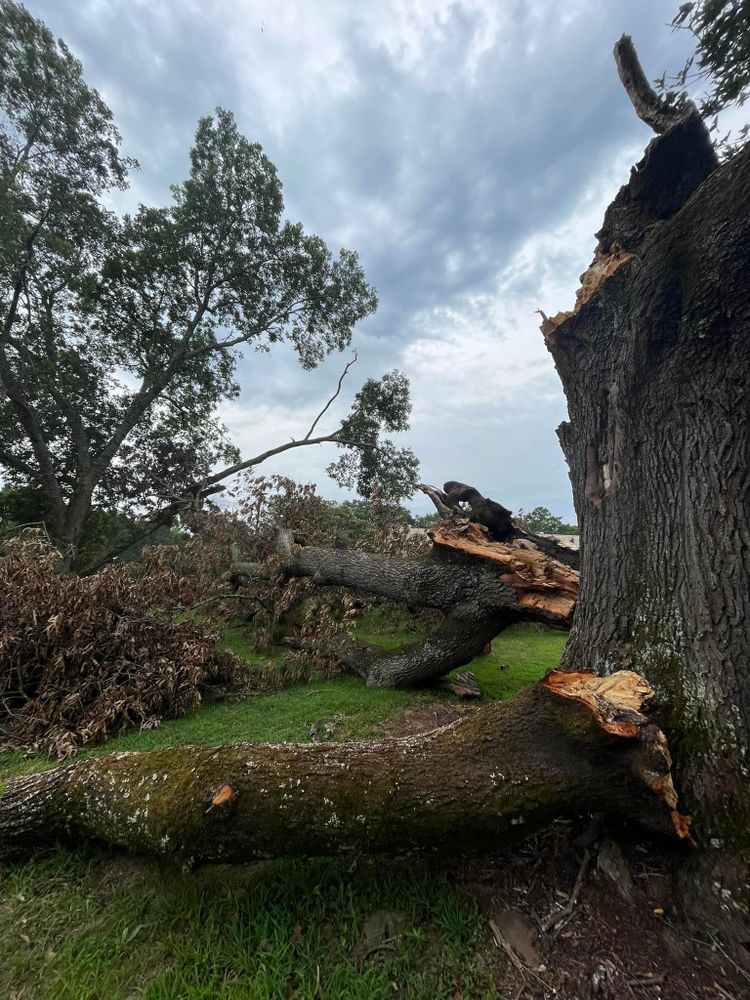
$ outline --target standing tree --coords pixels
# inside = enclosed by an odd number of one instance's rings
[[[702,844],[724,849],[722,870],[710,878],[708,898],[722,911],[745,904],[732,892],[745,883],[750,847],[750,670],[750,313],[748,303],[750,264],[750,150],[747,146],[719,168],[703,121],[690,101],[674,109],[659,100],[646,81],[629,38],[623,37],[614,49],[619,72],[638,114],[659,133],[606,213],[593,266],[584,276],[576,310],[542,326],[565,390],[570,418],[558,431],[570,470],[582,541],[581,592],[562,666],[605,673],[628,668],[644,673],[657,689],[657,716],[668,733],[684,797]],[[734,873],[725,867],[728,854],[742,860]]]
[[[522,525],[528,531],[537,533],[564,534],[578,534],[577,525],[571,525],[564,522],[559,516],[555,515],[547,508],[543,506],[537,506],[527,513],[522,511],[516,516],[516,522]]]
[[[130,162],[119,155],[120,138],[108,108],[82,78],[80,63],[14,0],[0,0],[0,310],[0,463],[9,482],[41,491],[47,526],[59,544],[75,552],[93,507],[157,508],[143,519],[147,531],[167,522],[186,503],[197,503],[226,477],[289,448],[333,441],[352,452],[331,471],[366,491],[375,473],[411,483],[415,474],[414,456],[378,439],[382,430],[404,430],[409,416],[408,384],[397,372],[364,384],[350,415],[333,433],[314,433],[326,406],[304,437],[242,461],[213,415],[218,402],[239,392],[233,374],[238,349],[267,350],[280,341],[291,342],[304,369],[312,369],[332,351],[347,348],[356,322],[374,311],[377,301],[353,252],[344,250],[335,258],[321,239],[282,219],[283,199],[275,168],[260,149],[240,135],[232,115],[220,109],[199,121],[187,180],[173,187],[170,208],[142,207],[121,219],[102,206],[101,194],[125,186]]]

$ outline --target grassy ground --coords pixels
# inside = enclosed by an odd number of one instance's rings
[[[152,1000],[197,1000],[201,998],[315,998],[376,1000],[382,997],[443,998],[496,996],[491,971],[484,958],[487,932],[471,899],[461,894],[440,862],[360,859],[353,867],[349,860],[284,861],[245,867],[212,866],[187,874],[163,862],[132,859],[88,846],[73,852],[57,849],[21,865],[0,867],[0,996],[22,1000],[115,1000],[140,997]],[[367,737],[376,725],[443,696],[430,692],[399,692],[366,688],[352,677],[303,685],[243,702],[211,705],[150,732],[127,734],[87,753],[238,741],[305,741],[313,721],[332,720],[334,739]],[[516,626],[493,643],[493,653],[471,665],[488,698],[502,698],[537,678],[558,661],[565,636],[533,626]],[[374,616],[360,624],[360,635],[386,647],[411,639],[403,625]],[[0,779],[54,765],[49,760],[0,753]],[[255,658],[240,628],[228,629],[223,641],[241,655]]]

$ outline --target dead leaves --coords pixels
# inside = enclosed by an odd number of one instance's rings
[[[177,623],[167,611],[183,587],[183,581],[166,568],[111,566],[93,578],[56,573],[51,563],[10,554],[0,559],[0,724],[2,745],[65,756],[83,744],[100,741],[110,734],[132,727],[152,728],[163,718],[179,715],[199,704],[206,689],[226,690],[241,684],[247,665],[233,654],[215,650],[214,637],[204,627],[188,622]]]

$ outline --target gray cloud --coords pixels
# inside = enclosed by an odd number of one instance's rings
[[[466,479],[510,506],[546,505],[571,517],[570,490],[553,428],[565,416],[564,400],[534,324],[534,307],[555,311],[571,302],[579,272],[587,265],[602,211],[649,135],[631,111],[612,66],[611,45],[625,29],[634,35],[645,64],[655,74],[681,63],[686,41],[666,28],[674,4],[641,0],[619,5],[599,0],[570,0],[563,11],[551,0],[499,3],[494,0],[418,0],[356,5],[346,0],[187,3],[182,0],[27,0],[28,6],[70,44],[115,112],[129,152],[143,165],[122,205],[168,199],[168,185],[184,177],[195,120],[218,104],[231,108],[248,136],[262,143],[284,180],[288,213],[333,244],[355,247],[380,295],[381,307],[357,332],[361,369],[352,380],[401,366],[413,380],[415,412],[410,442],[421,457],[426,479]],[[264,447],[299,421],[299,429],[335,379],[342,359],[333,359],[314,374],[300,372],[289,350],[269,355],[248,354],[240,365],[243,398],[225,412],[243,448]],[[314,478],[332,495],[320,471],[329,457],[318,452],[285,460],[282,470]]]

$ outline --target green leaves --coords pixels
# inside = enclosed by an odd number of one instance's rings
[[[125,186],[128,169],[135,161],[120,158],[119,152],[120,136],[113,122],[111,112],[96,92],[85,84],[80,63],[75,59],[62,41],[56,41],[45,25],[33,18],[25,8],[12,0],[0,0],[0,101],[4,114],[0,142],[3,188],[23,173],[30,178],[43,173],[47,178],[57,175],[71,182],[73,189],[98,194],[111,186]]]
[[[419,462],[409,449],[397,448],[390,440],[380,440],[381,431],[400,432],[407,430],[411,406],[408,380],[401,372],[394,370],[378,380],[369,379],[356,395],[351,412],[343,423],[339,439],[348,451],[336,462],[328,466],[326,472],[342,486],[354,489],[362,496],[369,497],[376,485],[389,497],[400,498],[411,496],[416,486]]]
[[[81,67],[65,46],[14,0],[0,0],[0,461],[15,484],[41,487],[49,498],[53,530],[67,543],[77,543],[92,502],[123,510],[193,490],[218,463],[239,461],[215,415],[217,404],[239,392],[234,376],[237,354],[244,346],[263,351],[284,340],[292,345],[304,369],[312,369],[332,352],[349,346],[355,324],[376,309],[377,299],[353,250],[333,254],[323,240],[284,218],[282,188],[275,168],[260,146],[243,137],[231,112],[220,108],[198,122],[187,179],[171,188],[173,203],[164,207],[142,206],[122,219],[105,210],[99,198],[109,189],[124,186],[134,161],[119,156],[120,137],[106,104],[83,80]],[[361,459],[349,458],[340,472],[366,491],[382,465],[394,481],[407,482],[415,460],[379,438],[380,429],[404,430],[408,421],[408,386],[395,372],[362,388],[346,427],[363,451]]]
[[[714,117],[732,104],[743,105],[750,94],[750,0],[698,0],[694,2],[681,4],[672,21],[673,29],[687,29],[694,35],[696,42],[696,54],[688,59],[684,67],[669,84],[681,90],[698,82],[707,84],[707,88],[698,103],[703,117]],[[717,144],[726,152],[730,152],[739,144],[727,134]],[[662,78],[658,86],[668,99],[677,97],[676,93],[670,90]],[[744,140],[748,132],[748,125],[739,131],[739,139]],[[715,120],[712,131],[718,127]]]

